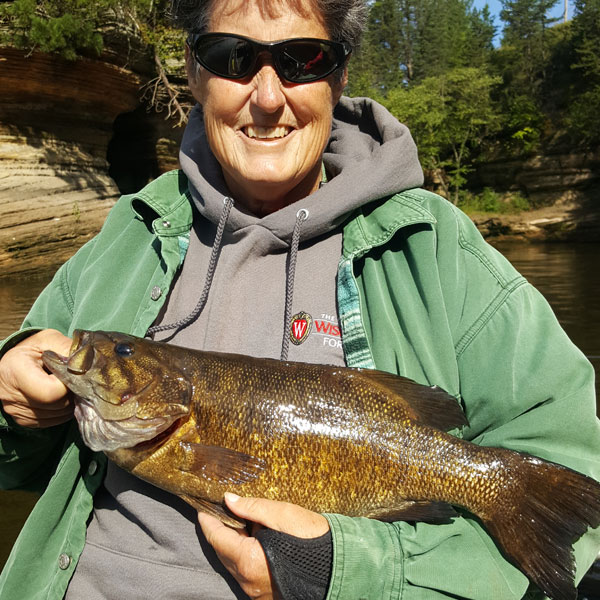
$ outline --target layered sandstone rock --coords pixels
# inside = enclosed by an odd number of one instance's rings
[[[121,37],[121,41],[112,39],[101,59],[80,58],[76,61],[68,61],[56,56],[36,52],[28,53],[11,48],[0,48],[0,277],[48,270],[62,263],[99,230],[109,210],[120,194],[136,190],[161,173],[177,166],[177,150],[182,129],[175,127],[176,121],[147,107],[143,99],[144,86],[155,77],[153,61],[145,48]]]
[[[486,186],[499,191],[508,191],[519,192],[528,198],[534,207],[573,200],[573,192],[584,192],[600,184],[600,148],[589,150],[579,150],[563,147],[559,148],[548,148],[544,153],[522,158],[498,158],[478,165],[475,176],[472,182],[480,187]]]
[[[97,231],[108,211],[119,195],[119,190],[108,174],[107,147],[113,134],[112,127],[116,116],[139,107],[139,89],[143,81],[139,75],[104,61],[85,59],[72,62],[42,53],[27,55],[22,51],[2,47],[0,56],[0,276],[16,273],[32,272],[62,262]]]

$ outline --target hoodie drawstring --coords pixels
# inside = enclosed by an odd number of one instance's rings
[[[291,320],[295,272],[300,236],[300,230],[303,222],[307,220],[310,212],[306,209],[300,209],[297,213],[290,248],[286,286],[286,297],[284,323],[284,329],[281,354],[281,360],[287,360],[289,348]]]
[[[149,328],[146,335],[153,338],[155,333],[170,330],[181,330],[195,320],[202,311],[206,303],[213,278],[216,266],[222,243],[222,238],[229,215],[234,202],[232,198],[226,197],[224,200],[224,207],[218,224],[216,233],[209,262],[204,287],[201,296],[194,310],[187,316],[174,323],[166,325],[158,325]]]

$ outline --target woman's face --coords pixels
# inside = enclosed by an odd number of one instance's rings
[[[323,80],[302,84],[295,84],[279,79],[269,56],[259,57],[259,68],[254,75],[242,80],[230,80],[216,76],[201,68],[197,76],[193,59],[188,55],[188,74],[193,95],[203,107],[207,139],[214,154],[221,165],[225,179],[234,198],[258,215],[268,214],[316,190],[321,180],[321,158],[330,134],[333,108],[338,101],[345,83],[333,75]],[[273,18],[261,13],[254,0],[232,3],[226,0],[216,0],[208,31],[234,33],[266,42],[297,37],[329,38],[326,29],[310,4],[304,4],[308,15],[302,16],[290,9],[282,8],[279,15]]]

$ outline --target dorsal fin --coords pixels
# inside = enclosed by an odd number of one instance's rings
[[[418,423],[446,431],[468,425],[466,417],[457,399],[437,386],[425,386],[407,378],[382,371],[365,369],[361,372],[374,382],[390,391],[392,396],[398,396],[400,401],[404,403],[412,418]]]

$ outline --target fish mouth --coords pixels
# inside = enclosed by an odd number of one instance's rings
[[[84,397],[90,395],[90,384],[81,376],[86,374],[92,368],[94,361],[94,351],[91,346],[75,347],[75,341],[71,349],[76,348],[68,357],[62,356],[48,349],[42,353],[42,361],[47,370],[54,375],[73,392],[78,396]]]
[[[152,380],[137,391],[127,395],[127,399],[120,402],[112,400],[108,389],[94,376],[94,372],[99,370],[106,364],[102,353],[97,353],[94,349],[94,342],[99,340],[113,340],[112,336],[104,332],[94,332],[79,330],[75,330],[69,356],[62,356],[50,350],[44,351],[42,355],[42,361],[45,367],[68,387],[79,399],[87,399],[98,403],[97,410],[102,417],[108,420],[123,420],[131,417],[135,414],[137,406],[137,399],[151,387],[156,381]]]
[[[93,345],[89,343],[90,333],[76,329],[73,333],[73,339],[70,351],[69,356],[62,356],[51,350],[47,350],[42,353],[42,360],[45,367],[60,379],[66,381],[74,381],[73,375],[82,375],[91,369],[94,364],[95,355]]]
[[[63,372],[66,371],[66,364],[68,360],[68,357],[62,356],[53,351],[49,350],[45,350],[42,354],[42,361],[44,365],[51,373],[56,374],[62,375]]]
[[[93,450],[107,452],[123,448],[129,448],[150,440],[169,428],[182,414],[160,415],[137,415],[139,407],[139,399],[150,392],[157,381],[152,379],[138,390],[121,397],[122,402],[115,402],[104,382],[96,379],[95,372],[103,366],[105,361],[101,352],[95,352],[94,345],[98,340],[115,342],[113,336],[105,332],[94,332],[75,330],[69,356],[62,356],[51,350],[42,352],[42,361],[45,367],[68,387],[75,395],[75,408],[74,412],[84,443]]]

